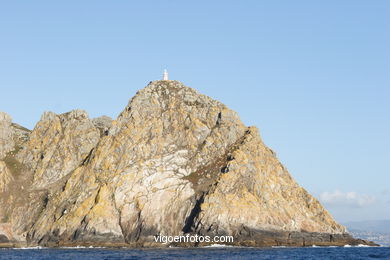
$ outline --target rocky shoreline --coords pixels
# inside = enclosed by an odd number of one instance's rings
[[[252,237],[245,239],[241,239],[232,243],[222,243],[228,246],[251,247],[258,247],[262,248],[269,247],[307,247],[320,246],[324,247],[333,246],[342,247],[346,245],[355,246],[380,246],[373,242],[360,239],[356,239],[347,233],[345,234],[336,235],[320,233],[312,233],[296,232],[292,233],[286,232],[279,232],[259,231],[254,233]],[[65,242],[63,241],[32,244],[17,241],[13,242],[0,242],[0,248],[16,248],[37,247],[39,246],[47,248],[60,248],[64,247],[69,248],[78,248],[82,247],[89,248],[158,248],[176,247],[181,248],[210,246],[219,243],[208,242],[210,243],[159,243],[152,241],[147,242],[119,243],[84,241],[71,241]]]

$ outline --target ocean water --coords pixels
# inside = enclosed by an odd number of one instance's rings
[[[210,247],[206,248],[198,248],[184,249],[180,248],[158,249],[114,249],[94,248],[52,249],[0,249],[0,259],[15,260],[24,260],[35,259],[52,260],[59,259],[64,260],[73,259],[93,260],[104,259],[109,260],[114,259],[118,260],[135,259],[222,259],[270,259],[274,260],[281,259],[330,259],[334,260],[339,259],[390,259],[390,247],[322,247],[300,248],[261,248],[217,247]]]

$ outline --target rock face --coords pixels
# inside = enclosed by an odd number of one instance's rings
[[[12,150],[15,144],[14,143],[12,129],[12,125],[11,127],[12,122],[12,118],[8,114],[4,112],[0,112],[0,159],[4,158],[8,152]]]
[[[45,112],[31,134],[29,140],[17,156],[20,162],[27,166],[33,173],[34,183],[34,187],[39,188],[43,188],[54,183],[78,167],[99,141],[100,137],[99,131],[88,117],[87,112],[80,110],[75,110],[61,115],[57,115],[52,112]]]
[[[98,128],[100,132],[101,136],[106,135],[108,135],[108,132],[111,126],[113,120],[110,117],[106,116],[102,116],[97,118],[92,119],[92,124],[93,122],[94,126]]]
[[[9,186],[9,184],[13,179],[12,175],[4,161],[0,161],[0,192],[3,193],[8,190]]]
[[[334,221],[320,203],[296,183],[282,164],[278,161],[274,152],[263,144],[256,127],[246,127],[240,120],[237,114],[219,102],[201,94],[177,81],[154,81],[137,93],[115,121],[105,117],[90,120],[84,111],[76,110],[62,115],[46,112],[13,157],[18,170],[13,172],[8,169],[6,163],[0,164],[0,215],[0,233],[8,243],[52,246],[73,245],[138,246],[165,246],[155,242],[154,235],[180,235],[188,233],[212,236],[229,235],[235,237],[232,244],[261,246],[280,245],[323,245],[364,244],[369,242],[354,239],[346,233],[345,228]],[[4,130],[0,149],[6,153],[15,149],[8,132]],[[7,130],[11,122],[7,119],[0,126]]]
[[[27,129],[22,127],[17,124],[12,123],[12,118],[6,113],[0,111],[0,193],[4,193],[10,189],[10,185],[14,179],[15,175],[17,175],[18,168],[20,164],[15,158],[16,153],[20,150],[23,145],[28,139],[30,131]]]
[[[3,112],[0,112],[0,244],[8,241],[14,239],[14,233],[12,230],[12,223],[11,215],[16,204],[15,202],[19,200],[21,192],[24,192],[25,184],[25,176],[22,176],[23,166],[15,157],[17,153],[23,146],[29,137],[30,131],[12,122],[12,118],[7,114]]]

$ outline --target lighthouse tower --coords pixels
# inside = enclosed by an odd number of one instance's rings
[[[168,73],[166,69],[164,69],[163,76],[163,80],[169,80],[168,77]]]

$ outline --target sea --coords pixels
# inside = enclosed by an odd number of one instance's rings
[[[54,249],[42,248],[0,249],[0,259],[15,260],[33,260],[37,259],[50,260],[68,260],[80,259],[91,260],[106,259],[104,260],[149,259],[225,259],[270,259],[274,260],[281,259],[330,259],[334,260],[339,259],[390,259],[390,247],[314,247],[296,248],[284,247],[262,248],[225,247],[219,246],[210,246],[212,247],[192,248],[140,249],[116,249],[94,248],[62,248]]]

